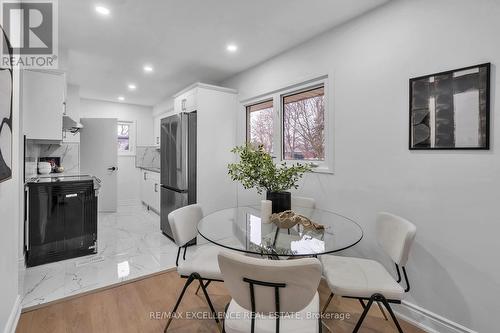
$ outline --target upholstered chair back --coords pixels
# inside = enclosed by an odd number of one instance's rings
[[[311,302],[316,293],[321,277],[322,268],[318,258],[305,258],[293,260],[272,260],[248,257],[235,253],[220,252],[218,256],[219,266],[224,279],[225,286],[236,303],[247,310],[257,313],[267,314],[276,312],[276,299],[277,293],[275,285],[282,283],[282,287],[278,288],[280,312],[290,313],[302,310]],[[255,309],[252,309],[252,302],[249,281],[257,281],[263,284],[271,284],[267,286],[253,284]]]
[[[197,230],[197,226],[203,215],[201,207],[196,204],[185,206],[175,210],[168,214],[168,219],[170,226],[172,230],[172,234],[176,245],[180,247],[184,245],[196,237],[198,232]]]
[[[416,228],[414,224],[403,218],[386,212],[377,213],[376,226],[376,235],[378,243],[397,265],[404,266],[408,260],[408,256],[416,234]]]

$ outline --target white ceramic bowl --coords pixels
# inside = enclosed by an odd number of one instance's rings
[[[52,167],[50,163],[48,162],[38,162],[38,172],[41,174],[47,174],[51,173],[52,169]]]
[[[51,173],[52,169],[51,171],[51,168],[46,169],[40,168],[38,170],[40,174],[47,174]]]

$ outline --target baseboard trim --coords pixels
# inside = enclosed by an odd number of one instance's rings
[[[429,333],[479,333],[441,316],[428,310],[407,301],[402,301],[402,305],[397,306],[393,305],[397,316],[406,321]]]
[[[21,296],[17,295],[14,305],[8,319],[4,329],[4,333],[15,333],[20,316],[21,312]]]

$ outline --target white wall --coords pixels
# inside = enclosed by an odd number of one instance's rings
[[[153,125],[152,108],[143,106],[133,105],[122,103],[117,103],[86,99],[82,98],[80,104],[80,114],[81,118],[116,118],[120,120],[136,122],[136,145],[153,145]],[[135,167],[135,156],[118,156],[118,205],[131,205],[140,204],[140,170]]]
[[[360,221],[366,236],[356,250],[362,255],[384,259],[389,269],[394,268],[378,250],[372,237],[375,212],[384,210],[405,216],[417,225],[418,233],[408,265],[408,270],[412,288],[408,301],[479,332],[495,332],[498,325],[491,316],[498,307],[500,291],[500,267],[498,263],[500,229],[498,203],[500,196],[500,153],[497,148],[500,138],[495,134],[500,127],[500,118],[495,116],[499,109],[494,100],[499,93],[495,64],[500,63],[500,45],[497,40],[500,29],[500,2],[489,0],[423,0],[419,1],[395,1],[226,81],[222,85],[238,89],[242,100],[312,77],[326,74],[330,75],[330,101],[335,123],[335,175],[311,174],[302,183],[301,194],[317,198],[319,206],[337,211]],[[408,80],[412,77],[483,63],[492,61],[492,150],[480,152],[445,151],[408,151]],[[238,125],[241,141],[244,118],[241,112]],[[241,191],[240,201],[249,196]]]
[[[159,115],[168,113],[173,112],[174,105],[174,101],[172,97],[165,99],[161,101],[153,107],[153,116],[155,116],[155,117]]]
[[[0,236],[0,332],[9,332],[15,328],[19,314],[20,308],[20,301],[18,281],[18,275],[19,227],[22,222],[22,217],[21,213],[23,204],[22,200],[23,194],[22,187],[23,153],[22,116],[19,106],[19,76],[17,71],[14,72],[13,125],[13,138],[12,179],[0,183],[0,222],[2,230]]]

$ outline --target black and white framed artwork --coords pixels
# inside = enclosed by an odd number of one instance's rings
[[[481,149],[485,150],[489,149],[489,138],[490,126],[489,122],[490,106],[490,63],[468,67],[410,79],[410,108],[409,149],[413,150],[424,149]]]
[[[4,60],[0,66],[0,182],[11,178],[12,174],[12,128],[13,114],[12,109],[13,87],[13,75],[12,68],[8,66],[4,66]],[[0,25],[1,50],[0,50],[2,60],[12,55],[12,49],[9,41],[2,27]]]

